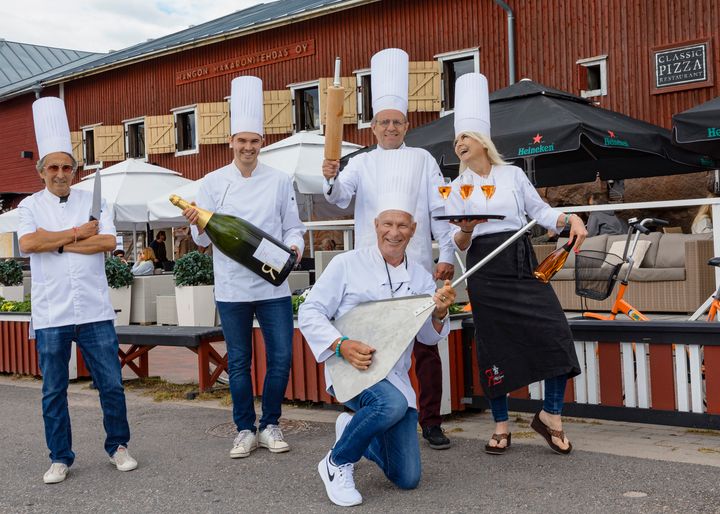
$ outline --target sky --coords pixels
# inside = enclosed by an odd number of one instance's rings
[[[122,49],[152,38],[157,38],[222,16],[261,3],[268,3],[273,0],[75,0],[3,0],[0,4],[0,38],[10,41],[78,50],[97,52],[105,52]]]

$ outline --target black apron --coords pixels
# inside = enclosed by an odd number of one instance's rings
[[[550,285],[541,282],[531,275],[538,263],[528,236],[522,236],[468,279],[468,290],[474,320],[480,378],[486,397],[495,398],[534,382],[566,374],[570,378],[581,374],[570,329],[558,299]],[[510,237],[514,232],[504,232],[474,237],[467,255],[467,265],[469,269]]]

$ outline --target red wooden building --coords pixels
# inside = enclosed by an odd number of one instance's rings
[[[77,159],[83,163],[83,172],[131,157],[143,158],[196,180],[231,159],[226,139],[229,128],[227,99],[232,78],[243,73],[257,75],[264,81],[267,142],[271,143],[298,130],[321,130],[322,92],[333,69],[334,56],[340,56],[347,93],[345,140],[370,145],[369,63],[372,53],[392,45],[408,51],[411,62],[409,122],[415,127],[452,110],[454,77],[474,69],[488,76],[491,92],[525,76],[549,86],[590,97],[601,106],[669,128],[671,115],[720,95],[715,69],[720,61],[720,4],[715,0],[506,0],[287,0],[262,4],[171,35],[108,54],[0,90],[0,193],[31,193],[41,188],[32,159],[20,157],[23,150],[36,154],[30,106],[36,95],[58,95],[65,99]]]

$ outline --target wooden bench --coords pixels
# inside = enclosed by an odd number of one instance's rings
[[[153,326],[142,326],[133,325],[115,327],[120,345],[131,345],[126,351],[119,349],[119,355],[122,367],[127,366],[135,372],[138,377],[149,377],[149,363],[148,352],[157,346],[163,346],[186,347],[198,355],[198,374],[199,392],[208,391],[215,383],[222,372],[227,370],[227,353],[221,355],[212,347],[211,343],[224,341],[224,336],[220,327]],[[210,364],[214,364],[214,370],[211,370]]]

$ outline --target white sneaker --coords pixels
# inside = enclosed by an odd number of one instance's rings
[[[137,468],[138,464],[136,460],[130,455],[126,447],[121,445],[117,449],[116,451],[110,459],[111,463],[113,463],[119,471],[131,471]]]
[[[251,452],[257,448],[257,438],[255,433],[250,430],[243,430],[238,433],[233,443],[233,447],[230,451],[230,458],[243,458],[249,456]]]
[[[333,464],[330,459],[331,451],[318,463],[318,471],[324,483],[327,495],[332,502],[337,505],[347,507],[362,504],[362,497],[355,487],[353,476],[354,469],[354,465],[350,463],[339,466]]]
[[[341,437],[345,429],[349,423],[353,419],[353,415],[347,412],[343,412],[337,417],[335,424],[335,432],[336,436],[335,443],[337,443]]]
[[[261,431],[259,435],[259,446],[266,448],[273,453],[281,453],[289,451],[290,447],[288,443],[284,441],[284,437],[279,426],[275,425],[267,425],[266,428]]]
[[[52,463],[50,467],[43,477],[44,484],[50,484],[59,483],[65,480],[69,471],[69,469],[67,465],[63,463],[54,462],[56,463]]]

